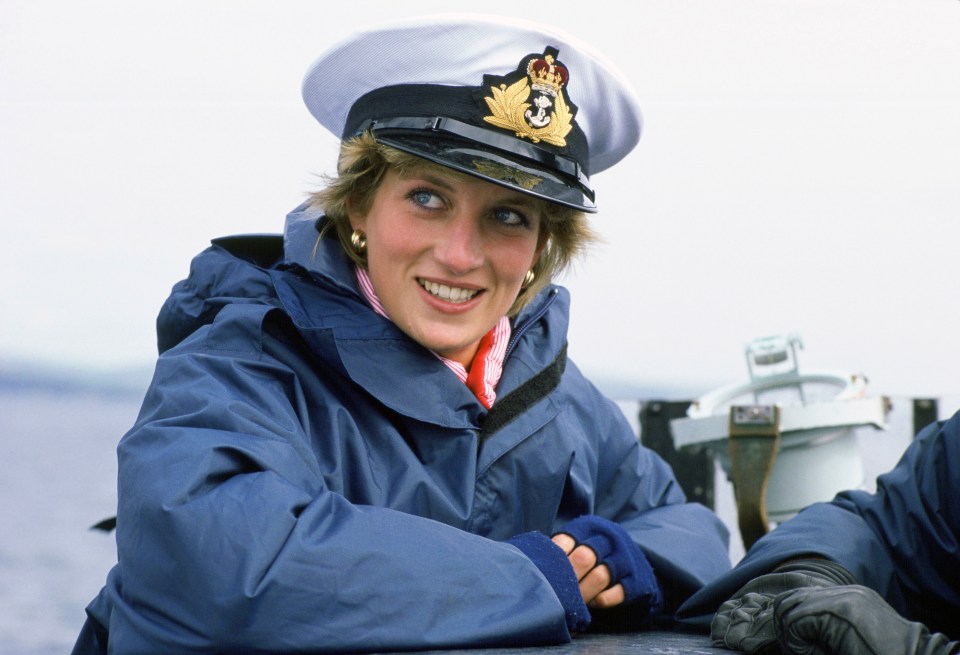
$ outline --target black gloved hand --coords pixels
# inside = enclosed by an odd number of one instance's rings
[[[800,655],[817,655],[835,653],[845,655],[946,655],[960,650],[960,642],[950,642],[945,635],[939,633],[931,634],[923,624],[909,621],[898,614],[874,590],[858,585],[824,588],[802,588],[778,596],[774,602],[774,622],[779,643],[783,651]]]
[[[781,652],[774,625],[773,602],[778,595],[800,588],[818,588],[853,584],[857,581],[845,568],[829,560],[817,559],[794,560],[778,567],[774,572],[757,577],[746,584],[719,608],[711,624],[711,638],[713,646],[745,651],[749,655],[767,655]]]

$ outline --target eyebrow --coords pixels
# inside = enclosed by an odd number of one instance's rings
[[[412,179],[419,178],[425,181],[450,190],[455,189],[455,180],[429,170],[413,171],[408,177],[408,179]]]

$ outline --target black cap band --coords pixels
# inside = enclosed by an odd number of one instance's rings
[[[577,126],[567,137],[567,145],[563,148],[523,140],[485,123],[477,105],[475,89],[430,85],[398,85],[377,89],[361,97],[352,107],[345,123],[342,137],[347,138],[368,130],[381,142],[472,175],[554,202],[589,212],[596,211],[595,196],[589,181],[589,173],[581,163],[588,160],[586,138]],[[493,167],[479,164],[479,160],[487,160]],[[507,168],[518,169],[512,174]]]

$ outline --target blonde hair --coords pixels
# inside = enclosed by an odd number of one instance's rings
[[[325,187],[309,195],[310,206],[322,210],[328,218],[323,228],[325,233],[332,229],[345,253],[359,266],[366,267],[366,260],[351,245],[352,228],[348,208],[364,215],[368,211],[385,173],[392,169],[402,176],[414,171],[436,167],[448,174],[457,172],[416,156],[382,144],[366,132],[341,143],[337,177],[325,176]],[[589,225],[584,212],[544,200],[541,207],[540,242],[544,246],[540,256],[532,268],[536,278],[530,285],[522,288],[508,314],[513,317],[558,275],[569,267],[597,238]]]

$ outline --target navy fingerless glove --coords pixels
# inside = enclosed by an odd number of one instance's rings
[[[564,610],[568,630],[572,633],[585,631],[591,620],[591,616],[581,594],[575,572],[567,556],[560,547],[544,534],[539,532],[528,532],[517,535],[506,541],[516,547],[534,563],[552,587]]]
[[[580,545],[586,545],[596,553],[598,564],[605,564],[610,571],[612,584],[621,583],[625,593],[625,604],[635,604],[645,606],[651,615],[657,612],[663,607],[663,595],[652,568],[643,552],[626,531],[617,523],[596,515],[584,515],[567,523],[557,532],[569,535]]]

